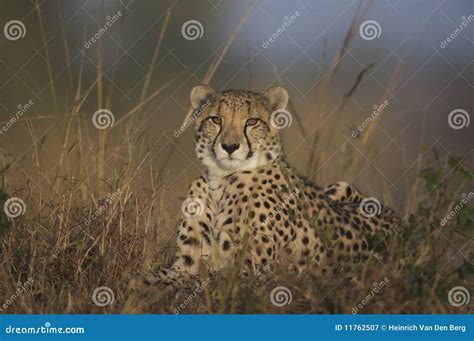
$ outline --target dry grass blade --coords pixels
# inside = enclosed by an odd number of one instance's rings
[[[257,2],[254,0],[239,22],[237,26],[231,34],[229,38],[227,39],[226,43],[216,57],[212,62],[205,75],[202,81],[203,84],[210,84],[211,81],[215,73],[229,49],[237,35],[240,31],[252,12]],[[193,108],[190,108],[187,113],[183,121],[181,125],[183,127],[190,117],[193,111]]]
[[[44,50],[47,69],[49,80],[49,84],[51,91],[51,93],[56,112],[58,111],[57,100],[56,92],[51,63],[49,55],[49,49],[47,45],[47,41],[44,27],[43,20],[40,8],[41,4],[39,0],[35,0],[35,4],[37,15],[38,20],[40,28],[40,31],[43,43],[45,45]]]
[[[146,104],[155,98],[176,81],[181,78],[185,75],[190,73],[190,71],[189,70],[185,70],[180,73],[165,84],[156,90],[145,99],[138,104],[121,117],[111,128],[111,129],[115,129],[118,127],[130,117],[138,112],[140,112],[140,109]]]
[[[149,85],[153,71],[155,67],[156,61],[160,51],[163,40],[164,39],[167,27],[168,27],[172,12],[172,6],[170,6],[167,11],[161,28],[157,44],[156,45],[149,68],[142,90],[140,98],[140,104],[144,101]]]

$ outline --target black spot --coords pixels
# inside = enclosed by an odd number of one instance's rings
[[[184,264],[187,266],[192,266],[194,263],[194,261],[191,256],[187,255],[183,255],[182,257],[184,261]]]
[[[310,242],[309,241],[308,237],[304,236],[306,237],[303,237],[302,241],[304,245],[306,245]]]
[[[207,232],[211,231],[210,230],[209,227],[206,223],[202,222],[199,222],[199,225]]]
[[[349,231],[346,232],[346,236],[348,239],[352,239],[353,237],[352,233]]]
[[[207,244],[210,245],[211,243],[209,236],[203,231],[202,230],[201,235]]]
[[[230,249],[230,242],[227,240],[226,239],[223,243],[222,247],[224,251],[226,251]]]
[[[231,223],[233,223],[233,219],[231,217],[229,218],[225,221],[223,225],[233,224]]]
[[[260,222],[265,222],[266,218],[266,215],[264,214],[260,214],[259,218],[260,220]]]
[[[326,191],[325,192],[326,195],[330,195],[335,194],[337,190],[334,188],[332,188]]]

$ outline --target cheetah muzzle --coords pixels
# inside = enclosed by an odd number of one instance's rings
[[[194,143],[196,154],[206,169],[205,173],[191,184],[183,208],[183,215],[179,223],[177,242],[178,249],[175,260],[170,268],[148,276],[148,282],[179,282],[200,272],[200,267],[205,266],[210,273],[225,268],[241,256],[242,272],[258,274],[272,271],[276,264],[289,264],[289,271],[300,273],[310,268],[321,274],[337,271],[342,260],[357,260],[367,256],[370,248],[368,240],[378,232],[389,235],[401,222],[391,209],[383,206],[375,199],[376,209],[365,213],[361,207],[366,198],[346,182],[341,182],[322,188],[301,177],[285,162],[279,130],[271,122],[273,112],[286,108],[288,101],[288,93],[283,87],[273,87],[261,94],[240,90],[217,92],[207,86],[201,85],[193,88],[190,96],[193,107],[196,133]]]

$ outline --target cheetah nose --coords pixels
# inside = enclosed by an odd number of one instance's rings
[[[230,155],[231,154],[236,150],[239,148],[240,144],[226,144],[222,143],[221,145],[224,150]]]

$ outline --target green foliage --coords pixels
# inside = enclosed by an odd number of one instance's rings
[[[440,189],[443,185],[443,183],[442,179],[443,173],[441,169],[440,169],[429,167],[422,170],[421,170],[419,174],[421,178],[423,178],[425,182],[425,190],[429,193],[431,193],[435,191]]]
[[[458,157],[450,155],[448,159],[448,164],[452,169],[457,171],[461,181],[468,181],[473,179],[474,178],[474,174],[468,171],[466,167],[462,164],[462,160]]]
[[[367,237],[367,241],[369,246],[369,248],[378,253],[383,253],[387,248],[387,243],[388,239],[384,232],[382,231],[378,231],[375,233]]]

